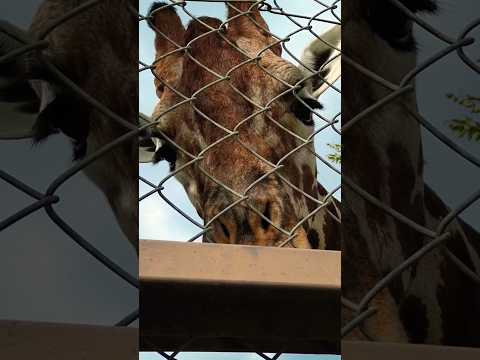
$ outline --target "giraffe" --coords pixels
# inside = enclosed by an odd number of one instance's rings
[[[423,156],[420,124],[413,114],[417,112],[415,92],[411,91],[369,114],[342,133],[342,174],[383,203],[421,225],[436,231],[441,220],[448,212],[448,208],[423,181]],[[480,293],[477,285],[454,265],[441,248],[436,248],[399,276],[372,301],[371,305],[378,307],[379,313],[364,322],[364,333],[376,340],[468,346],[480,346],[480,333],[477,327],[480,316]],[[389,90],[360,72],[346,57],[394,84],[399,84],[406,73],[417,65],[415,40],[412,34],[412,21],[391,1],[344,0],[342,9],[343,71],[342,115],[346,126],[360,112],[390,94]],[[342,294],[357,303],[381,278],[430,241],[425,235],[398,221],[357,194],[347,182],[342,181]],[[451,236],[446,241],[444,246],[476,273],[480,273],[480,235],[459,218],[447,225]],[[437,2],[429,0],[415,1],[404,0],[399,2],[414,13],[436,12]],[[345,310],[342,315],[344,323],[352,318],[350,312]],[[365,338],[361,332],[355,331],[349,338]]]
[[[154,68],[156,92],[159,100],[151,117],[159,122],[148,129],[141,142],[141,161],[168,161],[199,215],[212,228],[203,239],[219,243],[323,249],[339,242],[339,224],[331,214],[336,214],[337,204],[333,201],[322,207],[318,204],[327,193],[316,180],[316,168],[313,144],[301,141],[314,133],[311,110],[323,107],[316,98],[326,87],[323,81],[312,74],[323,65],[322,76],[331,84],[339,75],[339,58],[335,58],[335,50],[319,41],[307,48],[303,56],[306,67],[299,68],[281,57],[282,48],[268,32],[268,27],[255,3],[228,2],[228,20],[225,26],[217,18],[203,17],[191,21],[185,29],[172,3],[154,2],[149,12],[149,25],[156,33],[155,41],[156,57]],[[340,26],[335,26],[322,37],[332,40],[334,46],[340,47]],[[299,101],[287,88],[298,84]],[[201,159],[191,166],[189,154],[202,155]],[[318,212],[294,230],[295,226],[317,208]],[[292,240],[278,228],[295,232]],[[277,171],[272,171],[279,162],[283,166]],[[227,192],[220,182],[231,190]],[[205,150],[211,143],[216,145]]]
[[[4,93],[15,94],[7,100],[19,103],[22,110],[36,115],[34,122],[22,124],[19,137],[31,137],[36,144],[59,132],[71,139],[74,161],[83,159],[126,133],[128,129],[89,104],[60,82],[46,64],[46,60],[56,67],[81,90],[113,112],[121,116],[133,125],[137,125],[137,91],[138,77],[136,66],[138,59],[137,39],[138,21],[132,8],[136,8],[138,2],[131,0],[112,1],[107,0],[81,11],[67,21],[56,27],[45,36],[48,46],[40,53],[28,52],[1,66],[2,75],[10,76],[10,86]],[[138,154],[136,139],[124,142],[88,165],[83,171],[105,195],[123,232],[138,252],[138,224],[136,203],[138,199],[137,161]],[[27,34],[20,34],[11,27],[9,32],[26,39],[36,39],[46,32],[61,17],[80,6],[86,5],[87,1],[72,1],[47,0],[40,3]],[[0,56],[22,47],[21,43],[5,33],[1,33]]]
[[[225,135],[208,121],[202,121],[207,116],[230,130],[254,111],[242,112],[244,103],[222,79],[210,87],[210,91],[194,92],[215,80],[197,61],[222,76],[245,58],[217,33],[208,31],[221,25],[219,19],[199,18],[203,23],[191,22],[185,31],[174,10],[165,4],[157,3],[151,9],[151,27],[158,32],[155,42],[157,53],[155,69],[157,94],[160,100],[152,116],[160,121],[148,135],[157,143],[152,161],[168,160],[173,170],[179,169],[191,159],[172,145],[172,141],[194,155]],[[433,228],[448,209],[423,181],[423,162],[420,127],[416,120],[408,114],[408,110],[416,111],[415,92],[410,92],[366,118],[344,134],[344,174],[380,200],[418,223]],[[378,340],[471,345],[478,344],[474,329],[477,313],[474,305],[477,298],[469,280],[453,266],[440,251],[433,251],[373,300],[380,312],[365,323],[365,330]],[[356,301],[385,274],[392,270],[426,242],[424,236],[390,218],[383,212],[358,197],[347,185],[344,191],[342,238],[342,278],[344,295]],[[343,20],[343,34],[348,44],[346,52],[352,59],[393,83],[399,83],[404,75],[417,64],[411,32],[411,22],[395,7],[384,2],[349,1],[344,3]],[[213,223],[213,239],[218,242],[263,245],[275,245],[283,240],[268,236],[268,223],[290,226],[307,213],[298,214],[284,211],[286,203],[296,206],[306,200],[290,195],[292,190],[273,177],[268,184],[269,199],[253,192],[252,199],[265,217],[245,213],[245,208],[235,207],[221,222]],[[248,177],[264,165],[233,141],[219,143],[218,152],[208,151],[202,160],[208,172],[239,193],[263,174]],[[260,65],[272,71],[278,66],[285,77],[292,76],[296,71],[279,57],[280,52],[272,40],[243,16],[235,17],[237,10],[248,11],[246,4],[233,4],[229,9],[229,26],[220,30],[225,37],[253,57],[270,44],[270,50],[263,53]],[[191,166],[176,174],[201,217],[207,221],[235,200]],[[344,67],[344,118],[348,120],[365,108],[389,94],[388,90],[373,82],[346,63]],[[275,83],[255,66],[244,65],[231,73],[229,81],[262,106],[271,98]],[[265,115],[253,117],[259,122],[240,138],[264,157],[277,159],[297,145],[278,144],[265,126]],[[449,227],[453,239],[447,247],[473,268],[479,262],[458,239],[479,237],[470,227],[457,218]],[[327,236],[328,229],[339,230],[338,226],[317,227],[313,222],[299,234],[292,246],[312,248],[310,232],[318,231],[323,240],[317,242],[319,248],[340,249],[337,236]],[[271,113],[301,134],[305,129],[299,113],[285,114],[286,104],[276,103]],[[286,163],[284,176],[305,191],[298,179],[315,178],[313,170],[300,175]],[[436,5],[432,1],[405,2],[412,11],[433,11]],[[176,91],[190,97],[195,94],[194,104],[203,114],[193,111],[188,101],[167,112],[183,100]],[[323,53],[314,51],[314,46],[306,50],[303,59],[326,59]],[[268,29],[257,10],[252,7],[251,16],[264,30]],[[454,308],[456,299],[462,299],[464,306],[457,314]],[[306,156],[294,159],[297,166],[308,160]],[[381,121],[384,117],[390,119],[391,125],[387,129]],[[278,199],[278,190],[289,195],[288,199]],[[383,21],[385,13],[397,21]],[[306,96],[317,93],[315,89],[307,89]],[[273,200],[281,211],[272,211]],[[275,217],[280,213],[293,221]],[[343,313],[344,320],[348,320],[351,314]],[[224,168],[233,169],[226,175]],[[370,54],[383,54],[375,58]],[[247,76],[241,70],[248,69]],[[323,188],[317,184],[317,192]],[[257,132],[263,135],[260,141]]]

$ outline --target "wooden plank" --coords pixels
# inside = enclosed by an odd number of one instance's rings
[[[340,297],[340,252],[230,245],[188,243],[142,240],[140,244],[140,338],[141,351],[157,350],[168,351],[186,350],[195,351],[244,351],[318,353],[335,353],[339,351]]]
[[[138,358],[138,329],[117,327],[52,323],[27,322],[23,321],[0,320],[0,359],[30,360],[35,359],[62,360],[66,359],[73,360],[103,360],[107,359],[126,360],[133,360]]]

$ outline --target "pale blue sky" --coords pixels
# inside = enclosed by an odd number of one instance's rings
[[[185,241],[201,231],[200,229],[174,210],[155,194],[144,200],[140,204],[140,238],[148,239],[171,240]],[[168,198],[198,222],[202,223],[188,199],[181,185],[174,179],[170,179],[165,185],[164,192]],[[140,95],[139,106],[141,112],[150,115],[157,101],[150,72],[145,71],[140,74]],[[225,19],[225,7],[223,3],[199,2],[188,2],[187,9],[196,16],[209,16]],[[151,63],[154,59],[153,39],[154,35],[145,22],[141,22],[139,36],[139,48],[140,59],[146,63]],[[289,12],[310,17],[324,8],[311,0],[290,1],[280,0],[279,5]],[[296,25],[283,16],[263,13],[271,31],[280,37],[284,37],[298,29]],[[330,128],[324,130],[315,137],[315,144],[317,153],[324,157],[331,152],[326,143],[340,143],[340,136]],[[333,90],[327,90],[320,99],[325,108],[321,113],[325,118],[331,118],[340,111],[340,94]],[[154,166],[142,164],[139,171],[142,176],[157,184],[164,177],[168,174],[168,165],[163,163]],[[318,161],[318,180],[329,190],[333,189],[340,184],[340,176]],[[305,46],[311,42],[314,38],[307,30],[292,36],[286,47],[298,57]],[[313,30],[319,35],[332,25],[318,21],[313,23]],[[145,15],[152,0],[140,0],[140,12]],[[191,18],[181,10],[177,11],[185,25]],[[150,188],[140,181],[140,194],[148,192]],[[334,20],[330,14],[324,14],[322,18]],[[323,120],[317,119],[316,124],[320,126],[324,124]],[[309,21],[301,19],[297,21],[305,25]],[[284,57],[295,63],[285,52]],[[340,87],[340,81],[336,82],[335,86]],[[340,198],[340,192],[336,192],[336,197]],[[330,4],[331,0],[325,2]]]

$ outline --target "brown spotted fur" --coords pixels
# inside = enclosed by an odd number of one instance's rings
[[[259,108],[254,105],[263,106],[288,88],[281,81],[293,85],[304,77],[299,69],[281,57],[281,48],[267,32],[268,27],[256,7],[251,4],[232,2],[228,7],[228,25],[219,32],[207,34],[211,28],[218,29],[221,25],[221,20],[205,17],[191,21],[185,30],[172,7],[164,7],[154,11],[151,25],[157,32],[155,43],[156,48],[155,83],[160,100],[152,116],[160,119],[158,129],[191,154],[198,155],[203,149],[226,136],[226,132],[211,123],[205,116],[231,131]],[[182,183],[200,216],[207,222],[228,206],[238,199],[202,173],[201,169],[240,195],[255,181],[272,170],[271,166],[254,155],[250,150],[274,164],[302,143],[274,124],[268,117],[275,119],[283,126],[305,138],[313,132],[313,128],[303,125],[293,115],[290,109],[294,99],[290,93],[273,102],[267,112],[254,116],[238,127],[238,137],[223,140],[205,153],[200,161],[176,174],[177,179]],[[217,242],[272,246],[281,244],[287,237],[247,207],[247,203],[268,217],[273,224],[289,231],[314,208],[310,200],[308,205],[305,197],[281,180],[277,174],[271,174],[247,193],[249,199],[233,207],[212,224],[212,230],[206,238]],[[278,172],[293,184],[315,198],[321,199],[316,186],[315,158],[311,153],[313,144],[301,149],[283,162],[284,167]],[[296,229],[296,237],[288,246],[311,248],[308,236],[313,219]],[[176,165],[177,169],[192,159],[178,150]],[[170,111],[166,110],[185,99],[172,89],[193,100]],[[235,7],[240,11],[250,11],[251,18],[244,16],[233,18],[239,14]],[[167,55],[179,48],[161,34],[169,36],[177,45],[188,47]],[[209,71],[230,78],[214,83],[218,78]],[[244,62],[249,58],[254,58],[260,53],[259,61]],[[323,208],[317,216],[327,216]],[[338,228],[338,223],[328,223]],[[325,241],[319,245],[325,248]],[[239,92],[251,100],[246,100]]]

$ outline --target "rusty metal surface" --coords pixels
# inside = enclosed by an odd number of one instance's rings
[[[338,343],[340,327],[340,252],[208,244],[182,243],[140,240],[140,350],[145,351],[238,351],[316,353],[339,353]]]
[[[73,360],[103,360],[107,359],[124,360],[138,359],[138,329],[125,327],[98,326],[49,323],[37,323],[33,322],[0,320],[0,359],[30,360],[35,359],[62,360],[66,359]]]
[[[425,345],[400,344],[373,342],[364,342],[342,341],[342,360],[366,360],[385,359],[394,360],[417,359],[424,359],[447,360],[457,359],[466,360],[475,360],[480,358],[480,349],[469,348]]]

